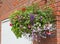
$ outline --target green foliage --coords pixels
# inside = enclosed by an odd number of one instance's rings
[[[18,38],[18,37],[21,37],[24,33],[28,33],[31,34],[32,33],[32,27],[34,26],[31,24],[31,21],[30,21],[30,14],[33,14],[35,16],[34,21],[33,21],[35,25],[36,23],[41,24],[41,28],[43,28],[43,27],[46,23],[50,22],[50,23],[54,23],[53,21],[55,20],[55,18],[53,14],[53,10],[49,7],[44,10],[41,10],[41,9],[40,10],[38,6],[34,5],[25,8],[26,10],[24,10],[22,11],[22,9],[21,10],[18,10],[12,13],[9,18],[10,18],[10,20],[13,25],[12,25],[12,31],[15,33],[16,36]],[[29,30],[28,25],[31,26],[31,28]],[[42,16],[42,19],[40,19],[40,16]],[[36,27],[38,27],[38,25]],[[25,11],[23,12],[23,11]],[[41,21],[41,20],[43,20]],[[36,16],[35,15],[36,15]]]

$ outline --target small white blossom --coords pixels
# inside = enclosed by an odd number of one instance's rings
[[[33,32],[36,32],[35,28],[34,30],[33,28]]]
[[[36,25],[35,23],[34,26]]]
[[[40,23],[38,22],[35,24],[38,25]]]
[[[43,30],[38,27],[37,28],[37,31],[40,31]]]
[[[38,25],[41,26],[41,24]]]
[[[25,25],[23,28],[26,29]]]
[[[44,24],[44,30],[47,30],[47,28]]]
[[[49,27],[52,27],[52,24],[49,24]]]
[[[49,24],[47,28],[48,29],[50,30],[52,26],[52,24]]]
[[[40,37],[45,38],[47,37],[40,34]]]

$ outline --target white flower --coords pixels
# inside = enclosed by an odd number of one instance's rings
[[[35,27],[36,25],[37,24],[32,25]]]
[[[41,26],[41,24],[38,25]]]
[[[20,29],[21,28],[24,26],[20,25]]]
[[[42,31],[42,29],[38,27],[37,26],[37,31]]]
[[[34,30],[33,28],[33,32],[36,32],[35,28]]]
[[[52,24],[49,24],[49,27],[52,27]]]
[[[44,30],[48,30],[46,29],[50,30],[52,28],[52,24],[48,24],[48,26],[44,25]]]
[[[26,29],[25,25],[23,28]]]
[[[47,30],[47,28],[44,24],[44,30]]]
[[[47,27],[47,29],[50,29],[50,27]]]
[[[38,25],[40,23],[38,22],[35,24]]]
[[[33,29],[36,29],[36,27],[33,27]]]
[[[44,38],[48,38],[47,37],[40,34],[40,37]]]
[[[52,25],[53,24],[49,24],[47,28],[47,29],[51,29]]]
[[[37,38],[39,36],[36,35],[35,37]]]

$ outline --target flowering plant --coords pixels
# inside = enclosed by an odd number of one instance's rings
[[[53,32],[55,29],[55,24],[54,26],[55,22],[55,17],[53,13],[53,10],[49,7],[48,7],[43,10],[38,7],[39,6],[33,5],[28,7],[23,8],[20,10],[18,10],[11,14],[10,19],[11,23],[10,26],[12,26],[12,29],[11,29],[15,34],[17,38],[20,37],[22,37],[22,35],[29,34],[29,38],[30,36],[34,37],[35,35],[39,35],[40,37],[45,38],[48,36],[51,36]]]

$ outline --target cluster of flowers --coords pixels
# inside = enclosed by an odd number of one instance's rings
[[[47,16],[44,16],[45,14],[43,14],[44,12],[42,12],[38,10],[38,12],[34,13],[33,11],[31,13],[29,13],[29,11],[28,12],[26,8],[24,8],[22,9],[22,15],[17,15],[13,17],[10,17],[11,20],[11,23],[10,26],[12,26],[12,29],[15,34],[18,37],[26,33],[26,34],[29,34],[29,36],[32,36],[33,37],[33,39],[37,37],[47,38],[48,35],[50,37],[50,36],[53,36],[53,32],[55,30],[54,22],[53,23],[50,23],[50,20],[47,22],[47,20],[45,18],[47,18],[48,19],[48,15]],[[24,12],[25,12],[25,15],[24,15]],[[30,14],[27,14],[27,12]],[[43,15],[40,14],[42,13]],[[20,10],[19,12],[21,12]],[[50,18],[50,15],[49,18]],[[27,12],[26,11],[27,11]],[[18,13],[17,13],[18,14]],[[20,14],[20,13],[19,13]]]
[[[32,27],[30,26],[27,27],[30,28],[32,31],[32,35],[35,36],[33,35],[37,33],[41,36],[39,37],[46,38],[48,37],[46,36],[53,36],[53,31],[55,30],[55,26],[54,28],[53,24],[49,23],[49,22],[44,25],[42,29],[41,27],[41,23],[37,22],[35,24],[33,23],[34,21],[34,15],[30,15],[30,22],[34,25]],[[40,21],[42,21],[43,17],[41,15],[40,17]]]

